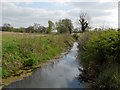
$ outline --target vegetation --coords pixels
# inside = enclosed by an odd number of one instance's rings
[[[86,32],[80,35],[79,39],[79,43],[80,57],[81,58],[80,60],[84,68],[84,71],[89,79],[93,79],[91,80],[94,81],[93,87],[101,89],[105,88],[109,88],[120,89],[120,51],[120,35],[119,31],[113,30],[108,30],[104,31],[96,31]]]
[[[82,63],[84,70],[82,70],[85,77],[93,82],[93,87],[99,89],[110,88],[116,89],[120,89],[120,30],[114,30],[109,28],[109,30],[106,30],[102,28],[96,28],[92,31],[88,31],[88,29],[91,29],[89,24],[89,18],[87,14],[85,13],[81,13],[79,17],[79,23],[81,27],[80,28],[78,27],[74,29],[72,22],[70,19],[64,19],[60,20],[54,24],[50,19],[48,22],[48,27],[41,26],[40,24],[36,23],[26,28],[21,27],[19,28],[14,28],[9,24],[4,24],[2,28],[2,31],[16,32],[27,32],[25,33],[17,33],[19,34],[13,33],[3,33],[2,48],[3,53],[2,54],[2,60],[3,58],[2,65],[2,69],[0,67],[0,71],[2,70],[2,76],[3,78],[8,77],[12,75],[16,75],[19,70],[33,67],[33,66],[41,64],[53,58],[61,53],[66,47],[71,46],[72,46],[73,40],[70,34],[74,32],[73,37],[77,40],[79,44],[80,58],[80,62]],[[56,34],[52,34],[51,31],[54,30],[55,28],[58,32]],[[41,34],[36,34],[38,33],[43,33]],[[80,32],[80,34],[77,33]]]
[[[54,23],[53,22],[49,20],[48,23],[47,33],[51,33],[51,32],[54,28]]]
[[[73,27],[72,21],[69,19],[61,19],[63,20],[58,20],[60,21],[56,22],[56,27],[59,33],[72,33]]]
[[[14,31],[13,27],[9,24],[5,23],[2,28],[2,31],[11,31],[9,32]]]
[[[33,23],[35,24],[29,26],[26,28],[23,27],[17,28],[12,27],[10,24],[4,24],[1,29],[3,29],[1,31],[15,32],[19,32],[34,33],[38,33],[49,34],[54,30],[56,29],[58,33],[72,33],[73,31],[73,25],[71,20],[69,19],[64,19],[60,20],[54,24],[51,20],[48,20],[48,27],[41,26],[41,25],[37,23]]]
[[[87,14],[88,13],[81,13],[79,17],[79,22],[81,27],[81,31],[83,32],[87,31],[86,30],[89,26],[89,18]]]
[[[3,51],[2,62],[2,76],[3,78],[11,76],[16,74],[18,70],[23,69],[27,68],[25,67],[30,67],[46,62],[46,61],[51,59],[58,55],[67,47],[72,46],[73,40],[70,34],[67,34],[67,38],[66,39],[66,34],[56,35],[46,35],[34,34],[22,33],[24,34],[19,33],[15,33],[3,32],[3,36],[2,41],[3,46],[2,51]]]

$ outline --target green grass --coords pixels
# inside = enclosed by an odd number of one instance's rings
[[[39,64],[44,63],[48,60],[49,60],[60,54],[66,47],[72,46],[73,40],[71,36],[71,35],[68,34],[66,38],[66,34],[60,35],[40,35],[42,36],[35,34],[21,34],[3,33],[2,42],[3,47],[2,50],[2,64],[3,72],[2,76],[3,78],[8,77],[15,74],[17,71],[26,67],[29,67],[34,66]]]

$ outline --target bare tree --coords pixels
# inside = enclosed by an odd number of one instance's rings
[[[80,13],[79,20],[79,24],[80,22],[82,32],[85,32],[86,30],[89,26],[89,17],[87,13]]]

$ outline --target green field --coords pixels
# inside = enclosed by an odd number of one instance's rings
[[[49,60],[54,58],[56,56],[60,55],[61,52],[67,47],[68,47],[72,46],[73,40],[71,35],[69,34],[53,35],[55,34],[49,35],[35,34],[31,34],[17,33],[3,32],[2,35],[2,46],[3,44],[2,51],[2,77],[4,78],[16,75],[20,69],[30,68],[37,65],[44,63]]]

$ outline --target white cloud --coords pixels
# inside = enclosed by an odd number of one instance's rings
[[[41,0],[25,0],[27,1],[23,0],[2,0],[2,2],[59,2],[57,3],[69,2],[73,0],[43,0],[45,1]]]
[[[104,24],[108,25],[106,26],[114,27],[118,27],[118,9],[117,5],[118,6],[117,2],[102,2],[104,3],[96,2],[81,2],[77,3],[73,2],[72,3],[68,3],[69,6],[69,4],[73,6],[73,8],[77,10],[74,14],[74,11],[76,10],[69,12],[73,14],[71,15],[75,15],[73,16],[80,14],[78,13],[83,11],[88,13],[87,14],[91,17],[91,22],[92,26],[100,26]]]
[[[45,1],[41,0],[25,0],[27,1],[23,0],[2,0],[2,2],[56,2],[60,3],[67,2],[118,2],[120,0],[113,0],[115,1],[111,0],[43,0]]]
[[[2,10],[3,12],[2,17],[3,19],[3,23],[8,23],[12,24],[12,25],[17,27],[22,26],[27,26],[32,24],[36,22],[41,24],[47,26],[47,21],[50,20],[57,20],[59,19],[68,17],[68,15],[65,11],[61,10],[55,10],[55,11],[38,8],[34,8],[36,9],[29,7],[24,7],[26,8],[22,7],[19,7],[14,4],[16,3],[4,3],[2,4],[3,6]]]
[[[111,0],[98,0],[101,2],[119,2],[119,0],[113,0],[115,1]]]
[[[38,8],[28,7],[22,7],[17,5],[17,3],[9,3],[5,2],[3,3],[2,4],[2,9],[3,13],[1,17],[2,17],[3,21],[3,23],[10,23],[12,26],[17,27],[25,26],[26,27],[33,24],[34,23],[40,23],[42,25],[47,26],[47,21],[50,20],[54,21],[54,22],[59,20],[60,19],[66,18],[70,18],[73,22],[75,26],[78,19],[79,14],[81,10],[85,10],[87,7],[86,12],[91,15],[92,20],[91,22],[93,26],[99,25],[97,26],[99,26],[103,24],[103,22],[109,24],[110,26],[117,27],[117,23],[118,17],[117,12],[117,8],[116,4],[115,7],[109,8],[112,5],[110,3],[107,8],[107,2],[105,7],[102,7],[102,4],[96,3],[97,4],[96,7],[88,6],[90,4],[86,5],[82,5],[84,6],[82,8],[81,5],[78,4],[78,6],[72,6],[66,3],[63,4],[71,8],[66,10],[64,9],[56,9],[54,10],[42,8],[36,7]],[[60,5],[63,5],[62,1],[64,2],[66,0],[62,0],[61,2]],[[32,4],[30,3],[26,3],[27,5]],[[35,0],[31,0],[29,1],[33,1]],[[55,1],[54,5],[56,3]],[[105,5],[104,2],[103,5]],[[56,1],[59,2],[58,0]]]

